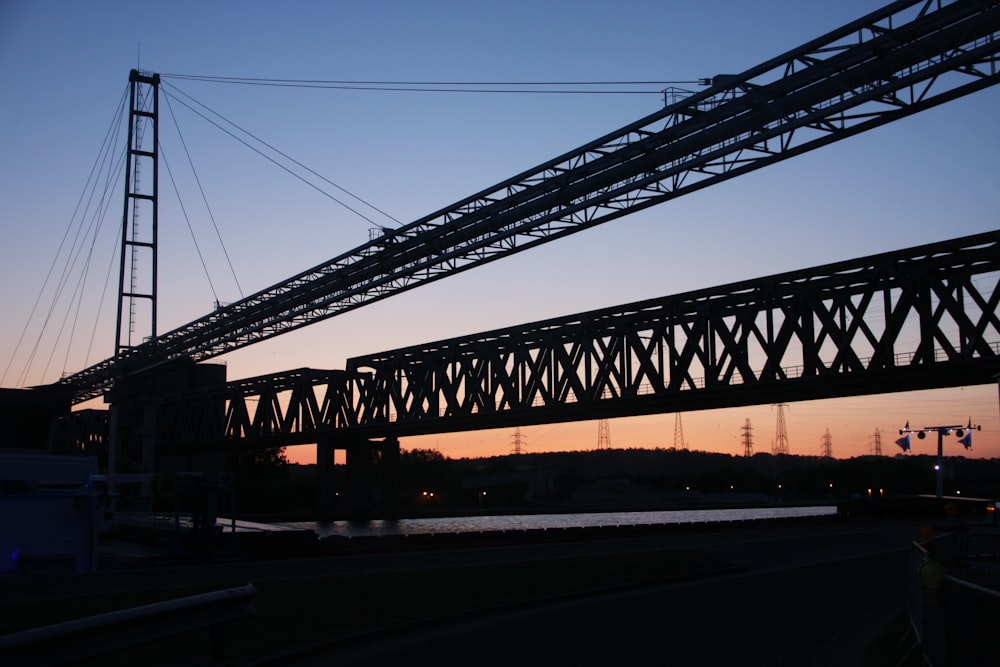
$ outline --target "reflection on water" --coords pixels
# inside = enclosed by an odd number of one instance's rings
[[[837,507],[829,506],[808,507],[754,508],[625,512],[478,516],[402,519],[394,521],[376,520],[365,522],[334,521],[330,522],[297,522],[284,524],[292,527],[313,530],[322,538],[332,536],[352,537],[419,534],[429,534],[536,529],[711,522],[719,522],[777,518],[834,515]]]

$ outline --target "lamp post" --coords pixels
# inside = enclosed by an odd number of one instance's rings
[[[927,432],[936,432],[938,436],[936,472],[936,498],[943,497],[943,436],[954,432],[960,443],[967,449],[971,449],[971,435],[973,430],[981,430],[981,425],[972,425],[970,418],[967,426],[956,425],[938,426],[926,426],[919,429],[911,429],[908,422],[899,432],[904,437],[896,441],[906,452],[909,448],[909,434],[916,432],[918,439],[924,439]]]

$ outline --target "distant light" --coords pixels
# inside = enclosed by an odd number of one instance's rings
[[[940,470],[940,465],[936,464],[934,466],[935,471]]]

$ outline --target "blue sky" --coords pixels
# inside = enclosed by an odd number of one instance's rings
[[[367,2],[65,2],[9,0],[0,4],[0,147],[0,220],[5,240],[0,249],[0,295],[7,314],[0,326],[0,363],[6,368],[65,231],[133,67],[163,73],[286,79],[405,81],[684,81],[744,70],[877,8],[881,2],[699,1]],[[1000,134],[996,119],[1000,90],[992,89],[632,216],[226,356],[231,379],[299,367],[339,368],[351,356],[653,297],[995,229],[1000,193],[995,183]],[[404,223],[411,221],[654,111],[663,103],[651,95],[565,96],[364,92],[235,86],[170,79],[170,94],[186,93]],[[286,174],[171,102],[244,295],[256,291],[363,243],[372,225]],[[163,119],[162,142],[197,240],[196,247],[165,174],[161,172],[160,331],[175,328],[240,295],[188,169],[171,120]],[[983,422],[985,431],[972,453],[1000,456],[996,386],[872,399],[795,404],[787,415],[793,453],[816,454],[826,427],[840,456],[865,453],[875,428],[891,432],[912,415]],[[64,316],[56,311],[42,335],[37,310],[2,385],[46,383],[112,354],[114,292],[95,325],[96,301],[86,302],[69,350],[50,343]],[[751,417],[761,452],[769,449],[774,427],[774,409],[760,408],[684,415],[685,436],[692,448],[738,452],[738,428]],[[672,446],[674,416],[612,422],[613,446]],[[593,447],[597,437],[596,424],[525,428],[528,450]],[[509,431],[421,439],[453,456],[508,452]],[[99,294],[114,248],[121,203],[116,198],[96,247],[87,289]],[[25,349],[41,334],[42,344],[29,365]],[[213,292],[197,258],[200,250],[210,268]]]

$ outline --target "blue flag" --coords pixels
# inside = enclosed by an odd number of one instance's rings
[[[967,449],[971,449],[972,441],[972,431],[971,429],[967,431],[965,436],[959,439],[959,442]]]

